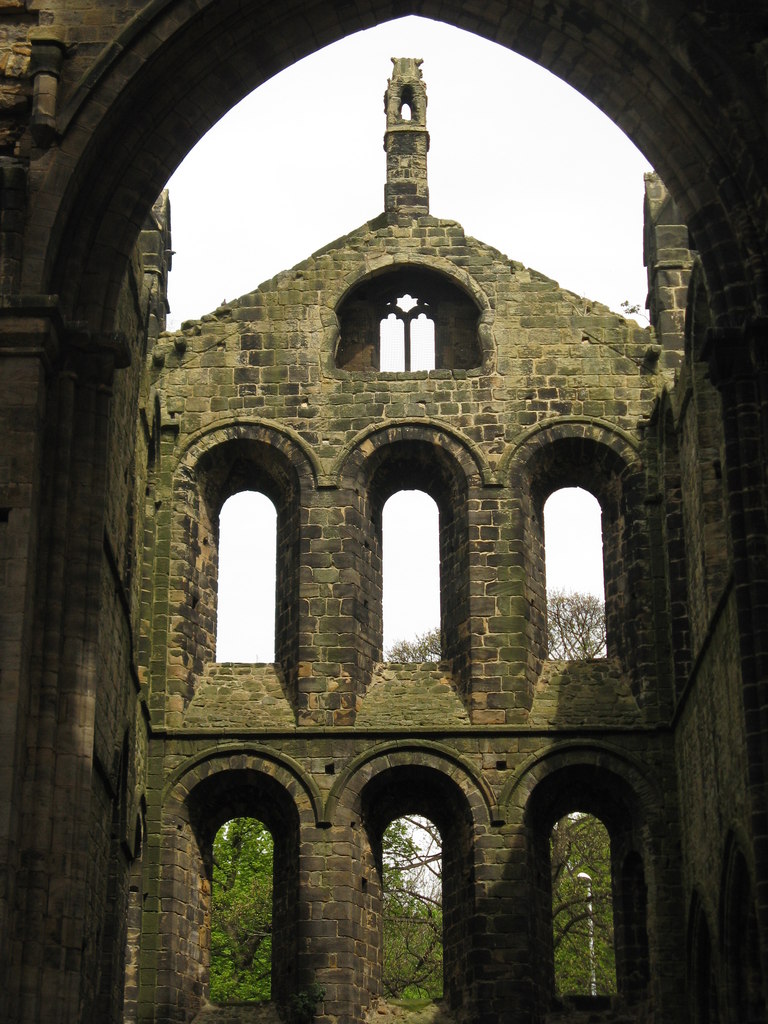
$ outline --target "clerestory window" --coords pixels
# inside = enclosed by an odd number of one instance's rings
[[[274,504],[261,492],[243,491],[231,496],[222,507],[219,520],[219,563],[216,659],[220,662],[273,662],[275,658],[275,615],[277,514]]]
[[[393,661],[418,661],[439,660],[442,653],[440,646],[440,520],[438,506],[434,499],[420,490],[401,490],[392,495],[385,503],[382,514],[383,588],[383,632],[385,659]]]
[[[603,573],[602,513],[598,500],[586,490],[576,487],[560,488],[551,494],[544,505],[545,544],[545,567],[547,587],[547,645],[549,659],[586,660],[606,657],[605,603]]]

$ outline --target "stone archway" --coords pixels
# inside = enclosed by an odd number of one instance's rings
[[[56,122],[61,144],[38,161],[40,185],[32,199],[30,238],[47,233],[49,244],[27,248],[23,276],[23,290],[61,294],[68,318],[87,320],[93,330],[109,330],[125,263],[147,209],[174,168],[211,123],[262,81],[310,51],[387,17],[391,8],[375,2],[362,18],[352,7],[329,22],[323,7],[296,7],[279,13],[229,0],[213,4],[178,0],[150,4],[90,66],[79,52],[72,61],[72,80],[87,70],[87,79],[67,95]],[[397,13],[431,15],[506,45],[553,71],[598,105],[631,137],[658,169],[690,225],[710,282],[714,307],[721,322],[733,322],[765,301],[765,260],[761,231],[765,200],[756,194],[766,160],[754,144],[758,127],[740,101],[746,73],[761,74],[760,65],[727,75],[725,65],[734,32],[714,18],[702,25],[673,5],[654,3],[632,16],[600,0],[581,5],[564,0],[556,4],[510,4],[501,19],[494,11],[470,15],[461,3],[404,5]],[[709,72],[717,66],[718,93],[709,82]],[[760,28],[743,18],[744,35]]]
[[[94,868],[105,847],[92,811],[115,781],[104,751],[110,701],[125,700],[150,731],[158,707],[145,704],[132,647],[136,621],[144,614],[130,559],[108,530],[140,490],[151,515],[152,500],[136,418],[143,351],[137,341],[132,370],[114,379],[112,371],[128,354],[112,333],[132,248],[147,212],[168,175],[213,121],[262,80],[318,47],[392,15],[392,6],[375,0],[361,17],[354,7],[296,3],[282,10],[233,0],[128,0],[119,13],[103,4],[86,20],[77,4],[48,0],[36,42],[35,89],[45,77],[59,102],[49,138],[29,130],[0,172],[8,189],[0,219],[5,351],[13,370],[5,379],[4,423],[14,439],[15,491],[0,513],[13,570],[3,610],[3,812],[0,861],[8,851],[6,892],[18,894],[15,904],[0,904],[0,928],[11,952],[3,958],[12,1021],[88,1019],[96,970],[92,941],[110,910],[93,892]],[[724,356],[739,343],[763,343],[765,324],[749,325],[768,305],[765,241],[768,171],[764,123],[765,64],[760,13],[691,11],[688,5],[651,0],[634,10],[602,0],[519,0],[470,12],[459,0],[400,4],[395,12],[435,16],[507,45],[554,71],[600,106],[646,152],[666,181],[700,250],[717,325],[742,329],[717,335]],[[721,360],[728,414],[726,470],[732,492],[731,527],[738,543],[739,640],[745,711],[748,762],[756,846],[765,836],[765,638],[752,621],[765,577],[765,549],[752,546],[766,534],[764,504],[747,456],[760,429],[759,394],[748,358],[737,368]],[[46,31],[77,43],[52,75],[42,64]],[[755,889],[760,928],[767,926],[765,858],[756,865]],[[506,752],[488,753],[489,772],[507,771]],[[169,438],[179,426],[170,419],[158,428]],[[143,312],[138,301],[128,311],[135,327]],[[41,113],[39,88],[32,120]],[[319,770],[332,775],[331,758]]]

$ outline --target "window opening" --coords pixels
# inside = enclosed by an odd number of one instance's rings
[[[393,494],[385,504],[382,514],[383,586],[383,629],[384,649],[391,660],[423,661],[439,660],[440,588],[439,515],[436,502],[423,491],[405,490]],[[423,649],[424,656],[419,656],[419,642],[427,633],[433,638]],[[406,648],[414,648],[409,655],[391,653],[405,641]]]
[[[419,370],[430,370],[435,368],[435,333],[434,322],[431,318],[429,304],[407,293],[386,304],[390,312],[380,323],[379,353],[380,370],[386,372],[409,372]]]
[[[383,987],[386,997],[397,999],[440,999],[443,993],[442,841],[439,831],[429,819],[417,816],[406,816],[394,820],[383,833],[382,846],[383,937],[384,947],[383,970]]]
[[[398,318],[395,313],[390,313],[387,318],[381,321],[380,330],[380,369],[387,372],[403,372],[405,368],[405,326],[404,321]]]
[[[256,818],[235,818],[223,825],[216,834],[213,845],[211,914],[210,999],[214,1003],[264,1002],[271,998],[273,880],[273,841],[269,830]]]
[[[411,369],[415,371],[424,370],[428,371],[435,369],[435,329],[434,322],[422,313],[410,323],[411,333]]]
[[[557,995],[575,995],[596,996],[614,994],[616,990],[610,839],[605,826],[593,815],[576,812],[565,816],[554,824],[550,838],[550,855],[552,890],[552,916],[555,986]]]
[[[219,519],[219,560],[216,658],[218,662],[273,662],[275,645],[276,539],[277,517],[274,505],[263,493],[244,491],[230,497],[223,505]]]
[[[562,488],[552,493],[544,505],[545,565],[547,592],[547,627],[548,655],[551,659],[580,660],[606,657],[606,639],[601,512],[600,504],[594,496],[581,488]]]
[[[402,121],[411,122],[413,115],[413,91],[410,86],[406,86],[401,93],[400,112],[400,117]]]

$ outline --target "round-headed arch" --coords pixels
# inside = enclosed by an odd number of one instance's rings
[[[320,825],[323,815],[321,794],[315,783],[298,762],[289,756],[261,746],[233,745],[229,748],[218,746],[202,751],[174,771],[166,782],[163,793],[164,816],[169,820],[185,819],[191,816],[206,816],[206,830],[212,837],[220,825],[233,816],[253,814],[255,800],[280,806],[283,814],[290,807],[298,819]]]
[[[420,275],[427,275],[432,278],[442,277],[460,291],[464,292],[477,308],[479,314],[493,315],[493,310],[486,294],[467,271],[444,258],[436,255],[425,256],[418,252],[409,255],[407,263],[400,261],[394,263],[390,255],[368,260],[355,272],[345,280],[336,301],[336,308],[341,307],[358,288],[367,282],[392,275],[401,276],[413,271]]]
[[[640,464],[637,441],[625,432],[610,423],[574,417],[537,425],[505,451],[498,470],[499,478],[519,481],[526,477],[531,481],[535,497],[542,507],[550,493],[561,487],[582,487],[595,495],[604,510],[613,498],[611,481],[622,479]]]
[[[350,761],[339,776],[326,800],[324,819],[329,825],[335,821],[342,807],[358,806],[364,791],[374,779],[381,777],[397,768],[397,777],[405,778],[408,772],[430,772],[433,778],[443,780],[444,785],[460,794],[476,824],[499,824],[499,813],[491,789],[470,763],[448,745],[437,742],[425,741],[390,741],[373,746]]]
[[[93,331],[110,331],[127,262],[147,210],[174,169],[210,125],[257,85],[313,50],[390,17],[391,5],[375,0],[363,12],[350,5],[329,20],[324,5],[298,4],[281,10],[236,0],[154,0],[110,41],[96,65],[82,65],[82,85],[74,91],[58,117],[59,148],[53,155],[30,212],[30,237],[47,243],[25,260],[23,290],[60,294],[67,318],[87,321]],[[713,17],[703,25],[679,19],[677,6],[656,0],[630,12],[605,0],[586,0],[578,7],[561,0],[544,5],[515,0],[504,6],[470,11],[460,0],[400,6],[399,13],[438,17],[507,46],[550,69],[598,105],[641,148],[661,174],[689,224],[706,269],[719,321],[734,322],[768,302],[764,224],[768,171],[758,104],[744,103],[743,56],[761,39],[758,15],[741,17],[739,33]]]
[[[495,483],[493,473],[481,449],[447,423],[414,419],[390,420],[385,427],[374,425],[361,431],[346,444],[335,463],[331,474],[334,481],[370,482],[385,462],[397,451],[402,468],[409,463],[415,467],[411,473],[419,488],[432,494],[438,478],[452,477],[464,489],[468,486]],[[434,473],[424,473],[421,465],[427,452],[435,468]]]
[[[548,828],[562,815],[580,809],[601,818],[610,827],[613,822],[625,826],[626,822],[615,822],[617,814],[631,820],[633,825],[640,826],[663,812],[663,797],[657,784],[644,764],[616,745],[574,740],[531,755],[508,782],[502,792],[499,801],[502,812],[507,820],[520,822],[531,812]]]
[[[320,470],[316,457],[303,439],[294,431],[280,424],[269,421],[239,421],[230,423],[219,423],[196,434],[190,439],[181,455],[176,472],[178,478],[188,479],[200,473],[211,478],[210,488],[216,491],[216,501],[220,507],[224,500],[237,490],[252,486],[262,489],[274,501],[279,500],[280,483],[292,477],[303,491],[316,482]]]
[[[381,369],[381,324],[388,316],[398,316],[410,324],[410,317],[424,315],[431,321],[434,332],[434,365],[436,369],[479,371],[482,366],[488,372],[495,362],[492,335],[493,310],[487,296],[467,272],[442,258],[415,253],[405,262],[383,257],[366,263],[344,283],[343,291],[335,306],[339,327],[339,334],[334,358],[336,368],[352,372]],[[412,312],[406,316],[399,305],[399,297],[409,295],[413,301]]]

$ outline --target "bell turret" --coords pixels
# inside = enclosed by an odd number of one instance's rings
[[[426,128],[427,95],[421,72],[422,59],[413,58],[392,58],[393,70],[385,95],[386,129],[384,145],[387,156],[387,178],[385,188],[385,213],[417,216],[429,214],[429,197],[427,175],[427,154],[429,147],[429,134]]]

